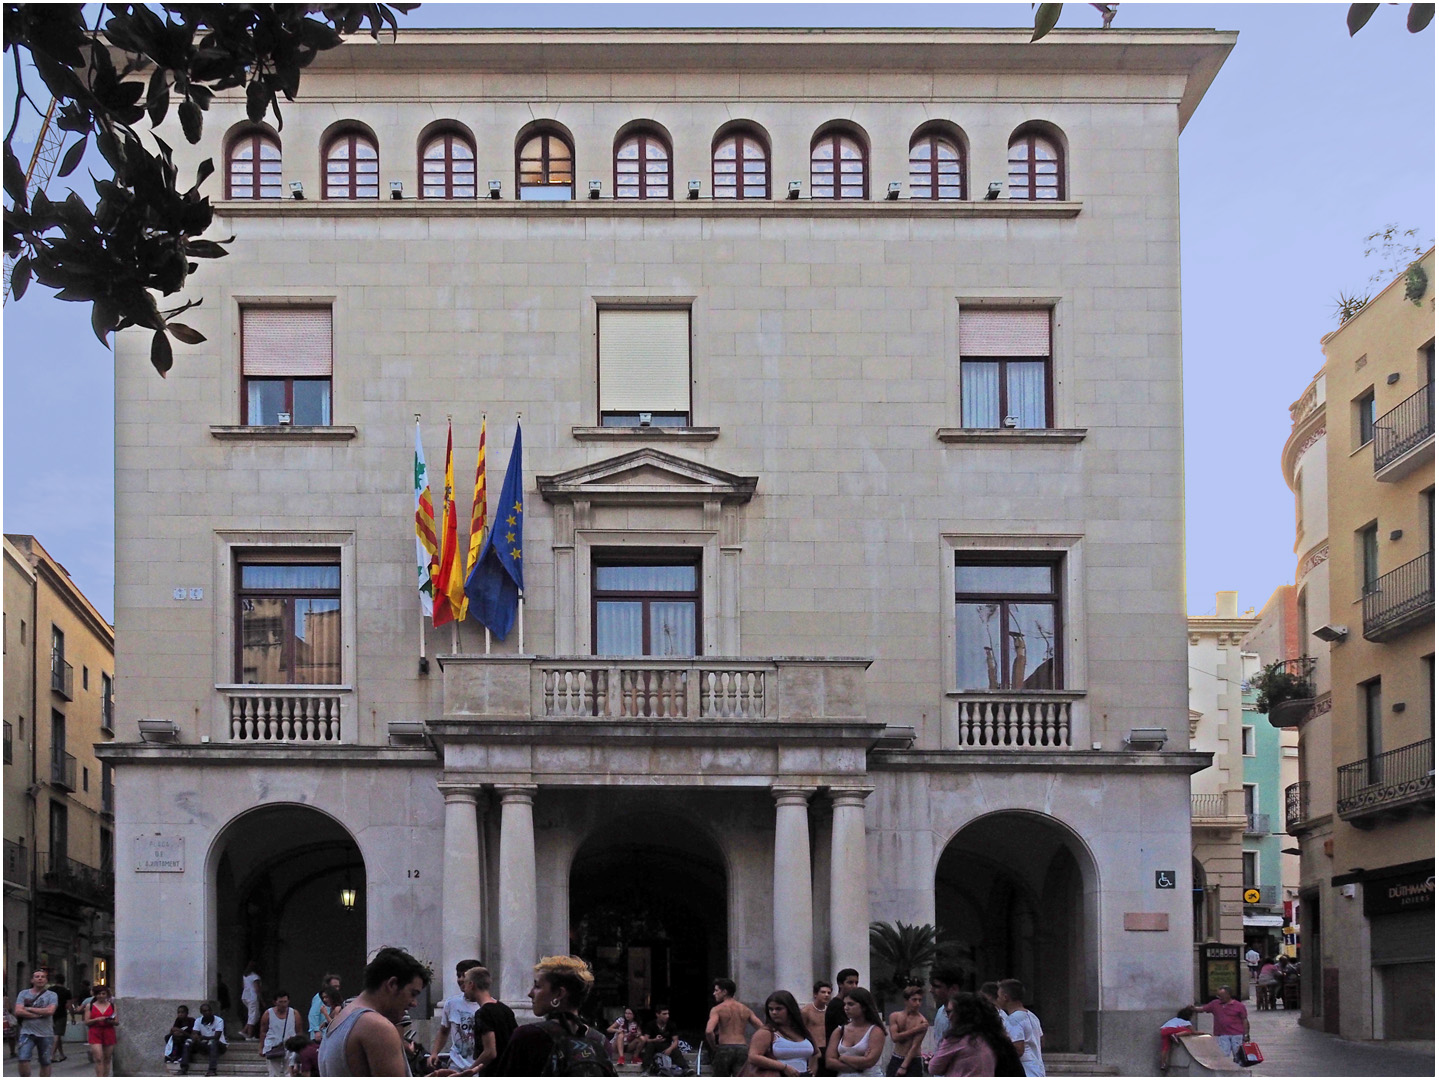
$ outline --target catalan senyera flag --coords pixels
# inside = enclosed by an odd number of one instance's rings
[[[468,572],[478,564],[478,557],[484,541],[488,516],[486,478],[487,463],[486,450],[487,421],[482,418],[482,422],[477,459],[472,506],[465,578],[468,579]]]
[[[434,576],[438,565],[438,554],[433,507],[421,437],[420,425],[417,419],[416,426],[414,460],[416,554],[417,566],[417,582],[422,614],[433,617]]]
[[[433,623],[437,627],[453,621],[463,621],[467,614],[468,602],[464,592],[464,581],[459,559],[456,504],[454,498],[452,424],[447,437],[444,494],[441,523],[439,569],[435,584]]]

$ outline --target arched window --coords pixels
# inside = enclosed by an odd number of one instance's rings
[[[758,133],[751,129],[741,129],[722,135],[714,144],[712,166],[712,193],[714,198],[764,199],[770,197],[768,149],[767,144]]]
[[[1058,141],[1040,130],[1033,128],[1022,128],[1011,138],[1008,157],[1009,195],[1011,199],[1034,200],[1050,199],[1059,200],[1064,198],[1063,161]]]
[[[264,131],[254,130],[237,137],[230,145],[228,156],[227,197],[233,199],[278,199],[282,197],[281,152],[278,143]]]
[[[965,162],[962,146],[957,139],[943,132],[930,129],[917,134],[911,142],[909,162],[910,180],[910,198],[915,199],[962,199],[966,198],[965,183]]]
[[[815,199],[864,199],[868,197],[868,177],[866,152],[860,141],[854,136],[838,130],[831,129],[820,134],[813,143],[811,154],[811,197]]]
[[[574,153],[570,142],[561,134],[551,131],[542,131],[529,137],[519,148],[517,160],[517,189],[520,200],[549,201],[564,201],[574,198]]]
[[[443,130],[432,135],[424,145],[421,154],[421,198],[472,198],[476,197],[476,164],[474,147],[463,134],[452,130]]]
[[[352,130],[338,134],[326,146],[325,157],[324,197],[328,199],[379,199],[378,151],[375,142],[365,133]]]
[[[659,133],[649,130],[639,130],[623,138],[616,147],[614,188],[616,199],[667,199],[671,197],[670,146]]]

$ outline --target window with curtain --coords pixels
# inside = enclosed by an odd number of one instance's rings
[[[955,603],[958,691],[1015,690],[1055,690],[1063,687],[1061,646],[1062,620],[1059,562],[1044,560],[955,557]]]
[[[527,139],[519,149],[517,160],[517,193],[521,201],[566,201],[574,198],[574,149],[562,135],[552,132],[540,132]]]
[[[914,199],[965,199],[965,165],[961,144],[947,135],[932,130],[918,134],[910,144],[910,197]]]
[[[432,136],[425,144],[421,153],[421,196],[426,199],[471,198],[476,197],[476,165],[474,148],[465,136],[455,131],[445,131]]]
[[[337,561],[283,562],[272,558],[241,561],[238,568],[237,607],[237,682],[246,684],[336,685],[341,682],[341,629],[340,568]]]
[[[1051,310],[1045,309],[981,309],[961,309],[959,323],[959,337],[962,427],[973,429],[1040,429],[1052,426]]]
[[[1012,138],[1009,146],[1008,165],[1009,198],[1020,200],[1060,200],[1065,198],[1065,191],[1062,155],[1058,141],[1035,129],[1023,129]]]
[[[767,145],[753,130],[738,130],[725,135],[714,144],[712,166],[712,197],[719,199],[769,199],[769,170]]]
[[[266,133],[254,131],[245,134],[232,141],[227,158],[227,194],[230,199],[278,199],[282,197],[282,171],[281,152],[278,143]]]
[[[241,320],[244,424],[259,426],[283,425],[324,426],[331,424],[332,314],[329,307],[242,307]]]
[[[598,313],[599,408],[601,425],[619,427],[646,426],[684,427],[690,423],[690,310],[686,308],[601,308]]]
[[[863,146],[855,136],[832,130],[823,133],[814,140],[811,153],[811,199],[863,199],[868,197],[867,157]]]
[[[614,182],[615,197],[621,199],[667,199],[671,197],[670,150],[667,140],[654,131],[638,131],[626,137],[617,145],[615,153]]]
[[[688,657],[698,655],[700,606],[698,559],[687,556],[661,555],[648,560],[595,558],[592,580],[593,602],[594,654],[604,656],[643,656]]]
[[[324,195],[325,199],[379,199],[378,153],[376,144],[364,133],[352,131],[335,136],[327,145],[325,155]]]

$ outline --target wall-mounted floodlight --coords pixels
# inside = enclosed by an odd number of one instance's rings
[[[798,200],[801,189],[801,181],[793,180],[788,182],[787,198],[791,200]]]
[[[1325,624],[1312,631],[1313,636],[1329,643],[1342,643],[1347,637],[1349,632],[1347,626]]]
[[[591,180],[588,184],[589,199],[594,200],[599,199],[601,195],[602,181],[598,180]]]
[[[305,199],[303,185],[301,181],[294,181],[289,184],[292,198],[297,200],[301,200]]]
[[[390,197],[395,200],[399,200],[403,198],[403,181],[391,180],[389,184]]]
[[[502,183],[498,180],[489,180],[488,185],[489,199],[501,199]]]
[[[1149,750],[1154,751],[1161,750],[1167,741],[1168,733],[1165,728],[1157,727],[1137,727],[1130,730],[1124,741],[1131,750]]]
[[[991,182],[988,186],[985,197],[986,201],[997,200],[1001,192],[1002,186],[1000,182]]]
[[[888,184],[887,195],[888,201],[895,201],[899,199],[901,187],[899,182],[892,182]]]
[[[688,183],[688,199],[695,200],[699,198],[701,187],[701,181],[697,180],[690,180]]]

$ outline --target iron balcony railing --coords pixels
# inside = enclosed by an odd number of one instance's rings
[[[1426,739],[1406,746],[1339,767],[1336,810],[1340,817],[1349,820],[1390,813],[1427,802],[1432,806],[1434,798],[1434,776],[1433,739]]]
[[[58,693],[67,700],[73,700],[74,695],[73,684],[73,667],[58,654],[52,654],[51,677],[51,687],[54,692]]]
[[[51,784],[62,787],[69,791],[74,791],[76,787],[76,758],[70,754],[58,751],[51,754]]]
[[[40,891],[62,893],[91,906],[106,909],[113,909],[113,874],[55,853],[39,853],[36,884]]]
[[[1266,667],[1260,675],[1250,680],[1251,685],[1260,689],[1271,725],[1278,728],[1297,726],[1306,718],[1312,707],[1316,694],[1316,680],[1317,658],[1312,656],[1300,656]]]
[[[1363,635],[1367,640],[1379,642],[1391,639],[1415,627],[1432,624],[1434,601],[1434,588],[1432,552],[1426,552],[1417,558],[1379,577],[1366,591],[1363,597]]]
[[[1285,793],[1285,809],[1286,831],[1291,835],[1297,835],[1310,818],[1309,799],[1309,781],[1300,781],[1287,787]]]
[[[5,883],[23,887],[28,883],[28,852],[24,846],[14,841],[4,840],[4,860],[3,879]]]
[[[1245,833],[1249,835],[1266,836],[1271,834],[1271,818],[1269,814],[1263,813],[1250,813],[1246,815],[1247,819],[1245,829]]]
[[[1435,434],[1433,383],[1425,386],[1378,419],[1374,425],[1374,468],[1377,472],[1403,457]]]

